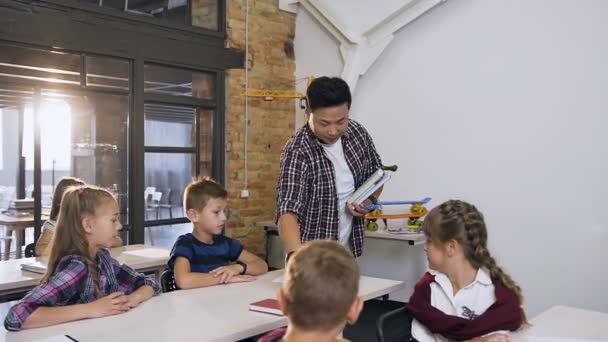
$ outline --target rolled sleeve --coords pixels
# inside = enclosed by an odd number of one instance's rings
[[[38,307],[45,306],[61,306],[66,305],[73,296],[77,294],[82,287],[82,282],[86,280],[88,273],[88,269],[85,261],[76,258],[68,259],[63,258],[59,263],[54,274],[48,280],[32,290],[17,304],[10,309],[5,319],[4,325],[7,330],[12,331],[16,331],[21,330],[23,324],[26,320]]]
[[[294,213],[300,218],[304,212],[304,206],[307,194],[306,183],[308,168],[301,153],[287,147],[282,156],[280,166],[280,174],[277,189],[277,201],[276,205],[277,209],[275,223],[278,223],[279,218],[284,214],[290,212]]]

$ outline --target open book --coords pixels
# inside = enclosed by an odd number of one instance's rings
[[[280,309],[278,300],[274,299],[265,299],[257,302],[251,303],[249,309],[253,311],[261,312],[280,316],[284,315]]]
[[[47,268],[47,264],[44,262],[38,261],[34,261],[36,262],[25,263],[21,264],[21,268],[23,271],[27,271],[37,273],[43,274],[46,273]]]
[[[366,180],[351,196],[347,201],[347,203],[359,205],[385,183],[389,180],[392,174],[392,171],[381,169],[379,169]]]

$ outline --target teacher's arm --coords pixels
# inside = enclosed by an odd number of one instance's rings
[[[292,252],[300,248],[301,244],[300,227],[298,221],[298,216],[291,212],[287,212],[280,216],[278,221],[279,233],[285,247],[286,253]]]
[[[308,190],[307,179],[308,168],[304,157],[299,151],[286,149],[281,157],[280,172],[277,190],[277,201],[276,205],[277,209],[276,218],[280,236],[285,246],[286,253],[292,252],[298,249],[301,245],[301,240],[300,223],[304,214],[304,208],[308,198],[309,188]]]

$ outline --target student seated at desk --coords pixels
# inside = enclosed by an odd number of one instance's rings
[[[258,340],[260,342],[340,341],[346,341],[338,337],[347,323],[354,324],[363,308],[363,300],[358,295],[360,275],[356,260],[347,249],[335,241],[321,240],[316,240],[307,243],[291,256],[286,267],[283,284],[278,294],[278,299],[281,309],[288,319],[288,329],[278,329]]]
[[[153,280],[116,261],[105,248],[109,248],[121,229],[118,204],[112,194],[106,190],[91,186],[68,187],[65,191],[49,259],[47,272],[43,278],[41,284],[28,293],[21,301],[9,310],[4,323],[6,329],[12,331],[28,328],[42,327],[76,320],[120,314],[127,311],[160,292],[160,286]]]
[[[437,341],[465,340],[494,342],[511,341],[507,331],[515,331],[527,322],[522,306],[523,298],[521,289],[508,274],[499,267],[487,248],[487,231],[483,216],[476,207],[463,201],[451,200],[440,205],[429,212],[422,227],[427,240],[425,249],[431,271],[425,274],[416,285],[407,307],[414,319],[412,323],[412,337],[420,342]]]
[[[71,186],[80,186],[85,185],[85,182],[75,177],[64,177],[58,182],[53,195],[52,206],[49,218],[43,225],[41,234],[36,243],[35,248],[35,252],[36,256],[48,256],[50,252],[50,247],[55,232],[56,222],[60,209],[61,201],[64,193],[67,188]],[[117,235],[112,242],[112,247],[122,246],[124,241]]]
[[[249,281],[256,280],[253,276],[265,273],[268,269],[267,264],[260,258],[244,249],[240,242],[222,235],[226,220],[227,191],[220,185],[208,178],[192,181],[186,188],[184,192],[184,206],[188,218],[193,224],[193,232],[179,236],[172,249],[168,267],[173,269],[177,287],[184,289],[195,288],[227,283]]]

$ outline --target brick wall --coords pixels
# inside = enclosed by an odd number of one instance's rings
[[[227,234],[242,241],[247,249],[259,255],[265,255],[265,234],[262,228],[255,227],[254,222],[271,219],[275,211],[275,190],[279,168],[280,153],[287,140],[294,132],[295,118],[294,100],[279,99],[269,102],[254,98],[249,98],[248,188],[251,196],[247,199],[240,199],[240,192],[244,187],[244,99],[241,95],[244,89],[244,70],[229,70],[227,78],[227,139],[227,160],[226,181],[229,193],[230,220],[227,225]],[[295,28],[295,15],[278,9],[278,0],[250,0],[249,33],[249,49],[250,53],[249,88],[276,90],[295,90],[295,62],[293,58],[293,43]],[[245,0],[229,0],[227,4],[227,27],[228,35],[227,46],[245,50]]]

